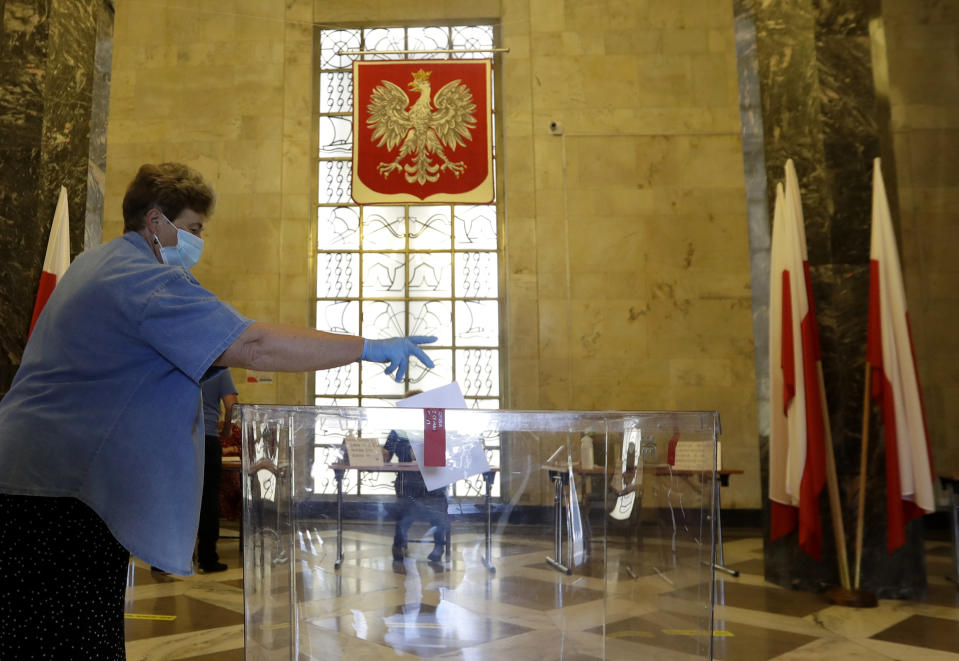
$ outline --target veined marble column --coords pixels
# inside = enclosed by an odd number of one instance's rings
[[[60,185],[68,187],[70,217],[71,258],[84,249],[88,220],[88,193],[103,179],[94,175],[105,168],[105,138],[113,6],[111,0],[39,0],[35,2],[0,1],[0,293],[0,395],[6,392],[16,370],[24,347]],[[102,223],[102,193],[93,193],[93,224]]]
[[[734,0],[745,128],[744,145],[753,148],[747,156],[747,188],[751,197],[766,197],[766,209],[750,206],[751,248],[754,258],[754,287],[765,288],[767,299],[754,301],[756,318],[768,318],[768,257],[762,274],[762,251],[768,256],[768,226],[777,182],[783,181],[785,160],[793,158],[800,181],[810,267],[822,347],[824,376],[839,480],[850,565],[853,565],[868,301],[872,158],[881,156],[891,207],[897,209],[895,164],[889,141],[888,90],[878,89],[875,80],[886,80],[885,72],[873,70],[886,65],[881,34],[882,18],[878,0],[805,0],[769,3],[758,0]],[[927,589],[921,520],[909,524],[907,544],[890,556],[886,550],[884,454],[876,420],[873,415],[867,488],[867,519],[861,585],[883,597],[919,598]],[[780,585],[812,591],[840,584],[827,495],[824,488],[820,503],[823,529],[823,558],[820,563],[799,550],[795,533],[773,543],[768,540],[769,499],[764,499],[765,546],[765,578]],[[763,494],[767,494],[769,411],[762,412],[761,453]],[[757,369],[761,406],[769,406],[768,378]],[[757,356],[768,356],[768,336],[757,328]]]

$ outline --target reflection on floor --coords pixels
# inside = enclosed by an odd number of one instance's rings
[[[696,612],[690,609],[709,587],[691,579],[687,584],[668,585],[652,571],[635,570],[624,555],[611,551],[606,565],[595,558],[567,577],[546,567],[541,558],[550,550],[535,537],[494,538],[492,555],[497,571],[491,575],[468,558],[458,560],[456,552],[472,553],[474,536],[453,537],[454,556],[450,564],[427,563],[428,545],[413,549],[402,563],[390,559],[390,537],[345,531],[346,561],[339,573],[324,565],[301,572],[297,581],[306,588],[299,599],[309,604],[300,637],[327,648],[319,658],[362,660],[369,658],[491,659],[508,654],[510,661],[545,658],[543,649],[557,649],[556,630],[564,631],[561,658],[570,661],[609,659],[684,659],[705,658],[695,630]],[[876,609],[854,610],[831,605],[818,595],[784,590],[764,582],[762,575],[762,540],[755,530],[744,535],[728,530],[726,563],[741,572],[740,578],[717,576],[717,594],[725,602],[715,610],[714,658],[741,660],[886,660],[959,661],[959,590],[944,577],[951,574],[951,545],[946,541],[927,542],[930,592],[925,602],[882,601]],[[157,576],[137,562],[128,595],[126,627],[128,660],[192,659],[206,661],[243,659],[243,584],[236,529],[224,528],[219,552],[231,569],[223,573],[186,578]],[[658,608],[643,607],[654,583]],[[606,616],[606,629],[595,623]],[[610,595],[603,600],[603,584]]]

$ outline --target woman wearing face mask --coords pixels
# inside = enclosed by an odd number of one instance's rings
[[[150,565],[181,575],[191,575],[203,471],[204,428],[199,383],[225,366],[270,371],[312,371],[340,366],[358,360],[386,363],[400,382],[413,355],[430,368],[434,365],[418,345],[436,340],[432,336],[373,340],[297,327],[253,322],[203,288],[188,271],[200,257],[202,229],[214,206],[214,192],[198,173],[182,164],[142,165],[123,198],[124,235],[77,257],[53,292],[35,326],[10,391],[0,401],[0,577],[0,658],[124,659],[123,608],[128,556],[132,553]]]

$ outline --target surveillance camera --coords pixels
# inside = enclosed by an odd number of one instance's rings
[[[564,128],[561,122],[556,121],[552,121],[549,125],[549,130],[552,135],[563,135],[564,131]]]

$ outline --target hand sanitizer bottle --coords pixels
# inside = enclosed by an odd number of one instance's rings
[[[580,464],[582,469],[590,469],[594,468],[594,459],[593,438],[587,433],[581,437],[580,442],[581,459]]]

